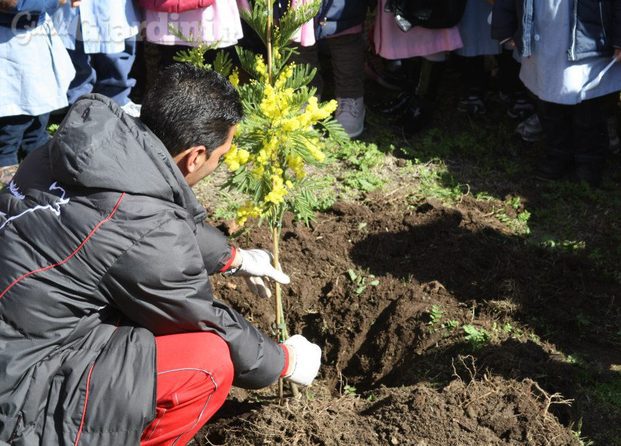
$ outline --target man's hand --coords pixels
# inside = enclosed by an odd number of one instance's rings
[[[240,261],[234,274],[244,277],[248,286],[252,292],[264,298],[271,298],[271,292],[264,282],[262,278],[266,277],[276,281],[282,284],[286,284],[290,283],[290,277],[272,266],[272,254],[264,250],[258,249],[243,250],[238,248],[236,255],[240,257]]]
[[[307,386],[311,384],[318,373],[321,362],[321,348],[317,345],[310,342],[304,337],[300,335],[295,335],[283,342],[283,348],[287,349],[289,360],[287,368],[284,374],[284,378],[296,384]]]
[[[621,62],[621,48],[615,48],[614,55],[615,59],[617,62]]]

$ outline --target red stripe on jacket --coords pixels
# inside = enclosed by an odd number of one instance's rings
[[[86,244],[90,239],[103,224],[112,219],[119,207],[126,193],[122,193],[109,215],[98,223],[89,233],[84,239],[74,250],[71,254],[64,259],[51,265],[27,272],[16,279],[3,290],[0,294],[0,298],[1,300],[10,289],[23,280],[32,275],[53,269],[66,263],[78,253]]]
[[[86,383],[86,388],[84,405],[80,425],[74,442],[74,446],[78,445],[84,425],[88,404],[90,389],[90,385],[92,374],[94,369],[95,363],[93,362],[89,370]]]

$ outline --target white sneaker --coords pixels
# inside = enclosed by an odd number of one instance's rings
[[[351,139],[360,135],[364,129],[365,109],[363,96],[358,98],[337,98],[338,106],[335,115],[336,119],[342,126]]]
[[[129,102],[122,106],[121,107],[122,110],[129,115],[133,117],[138,118],[140,117],[141,109],[141,105],[137,104],[130,100],[129,101]]]

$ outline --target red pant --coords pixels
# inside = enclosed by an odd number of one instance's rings
[[[233,368],[227,344],[217,334],[200,332],[156,337],[157,359],[157,395],[156,416],[152,423],[144,430],[141,441],[141,446],[186,445],[223,404],[232,386]]]

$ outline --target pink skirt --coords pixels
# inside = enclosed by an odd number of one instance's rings
[[[209,44],[217,44],[218,48],[228,47],[236,44],[243,35],[238,5],[235,1],[227,0],[215,0],[213,5],[206,8],[179,13],[170,13],[151,11],[145,11],[146,40],[153,43],[165,45],[173,45],[178,44],[190,46],[194,46],[193,44],[180,39],[170,33],[169,26],[176,28],[186,37],[195,42],[203,42]],[[246,0],[238,0],[240,7],[247,6]]]
[[[454,50],[463,46],[458,27],[442,29],[430,29],[419,27],[414,27],[407,32],[401,31],[396,24],[392,14],[384,12],[384,6],[387,0],[378,0],[379,5],[375,21],[374,38],[375,49],[377,54],[386,59],[394,60],[435,54]]]
[[[299,43],[303,46],[310,46],[314,45],[316,41],[315,36],[315,29],[314,20],[311,20],[303,24],[293,37],[293,41]],[[306,4],[311,2],[311,0],[291,0],[291,7],[294,8],[298,5]],[[238,0],[239,7],[246,10],[250,8],[247,0]]]

